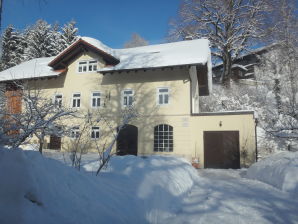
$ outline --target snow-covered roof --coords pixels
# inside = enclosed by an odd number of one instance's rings
[[[112,49],[105,45],[101,41],[88,37],[81,37],[71,45],[55,57],[33,59],[29,61],[20,64],[4,71],[0,72],[0,81],[16,80],[60,75],[61,71],[56,71],[52,67],[57,68],[56,64],[71,51],[76,48],[76,44],[85,44],[86,46],[90,46],[109,59],[113,59],[113,62],[117,65],[112,65],[103,68],[99,68],[98,72],[107,72],[123,70],[127,70],[151,68],[155,68],[175,66],[188,65],[207,64],[209,70],[210,70],[211,60],[209,44],[209,40],[205,39],[189,40],[177,42],[139,47],[123,49]],[[212,74],[208,70],[208,74]]]
[[[258,48],[252,49],[240,55],[235,59],[234,60],[236,61],[241,60],[246,57],[248,56],[260,54],[271,49],[279,46],[279,43],[272,43],[272,44],[264,46]],[[213,69],[220,67],[222,67],[223,64],[221,60],[220,62],[216,63],[213,65]]]
[[[107,46],[100,41],[96,39],[89,37],[81,37],[81,39],[85,41],[95,47],[113,56],[113,57],[117,58],[116,53],[115,55],[115,50]]]
[[[184,65],[201,64],[206,64],[208,61],[210,56],[209,41],[206,39],[198,39],[196,40],[189,40],[177,42],[155,45],[151,45],[139,47],[123,49],[114,49],[114,54],[121,61],[117,65],[103,68],[101,68],[97,71],[104,72],[123,70],[139,69],[148,68],[154,68],[163,67]]]
[[[0,73],[0,81],[18,80],[25,79],[38,78],[42,77],[57,76],[62,72],[60,71],[55,71],[47,64],[55,57],[47,57],[45,58],[38,58],[27,61],[15,66],[1,72]]]
[[[92,49],[97,53],[102,55],[103,57],[108,58],[109,61],[112,61],[112,63],[118,63],[119,61],[115,54],[114,49],[111,48],[107,46],[100,41],[96,39],[89,37],[80,37],[78,39],[65,49],[52,59],[49,63],[49,65],[53,67],[57,67],[57,63],[58,64],[74,52],[74,50],[79,48],[80,45],[83,45]]]

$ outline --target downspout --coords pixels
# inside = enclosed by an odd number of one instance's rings
[[[255,120],[255,151],[256,153],[255,157],[255,161],[258,162],[258,153],[257,138],[257,128],[258,122],[258,118],[256,115]]]

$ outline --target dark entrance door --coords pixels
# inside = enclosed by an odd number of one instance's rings
[[[225,169],[230,168],[236,169],[240,168],[240,161],[239,138],[239,131],[204,131],[204,168],[223,168]]]
[[[137,155],[138,141],[138,129],[136,126],[130,125],[125,125],[120,131],[117,140],[117,155]]]
[[[60,150],[61,148],[61,137],[55,135],[51,135],[50,138],[49,149]]]

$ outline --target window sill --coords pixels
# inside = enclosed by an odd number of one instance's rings
[[[97,71],[92,71],[82,72],[78,72],[77,70],[76,74],[84,74],[97,73]]]

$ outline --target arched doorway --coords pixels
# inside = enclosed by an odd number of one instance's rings
[[[117,140],[117,155],[137,155],[138,141],[138,129],[136,126],[130,125],[125,125],[120,131]]]

